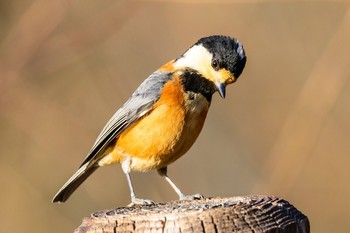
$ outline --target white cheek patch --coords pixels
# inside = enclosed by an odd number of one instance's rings
[[[183,55],[183,56],[175,62],[174,67],[177,68],[181,68],[186,67],[191,68],[198,71],[199,72],[204,76],[210,72],[209,69],[211,68],[210,64],[211,64],[212,57],[213,55],[205,48],[201,45],[196,45],[192,47]]]
[[[176,69],[181,69],[185,67],[191,68],[197,71],[205,78],[215,83],[218,82],[225,83],[227,79],[228,79],[232,76],[223,74],[228,72],[223,73],[224,69],[219,70],[217,71],[212,68],[211,63],[213,56],[209,51],[200,44],[192,47],[187,51],[186,51],[184,55],[175,62],[174,67]],[[243,52],[243,47],[241,46],[242,54]]]

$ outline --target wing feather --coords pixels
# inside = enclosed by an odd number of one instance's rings
[[[114,141],[114,139],[118,138],[122,132],[139,119],[150,111],[152,110],[152,106],[159,98],[163,87],[167,81],[171,79],[172,75],[170,72],[162,71],[156,71],[145,80],[136,90],[124,105],[112,116],[103,129],[97,138],[94,144],[83,162],[80,167],[84,166],[88,163],[87,167],[91,167],[103,157],[103,153]]]

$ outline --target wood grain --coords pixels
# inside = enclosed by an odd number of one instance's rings
[[[146,206],[123,207],[96,212],[83,219],[81,226],[76,229],[74,233],[92,232],[96,233],[119,232],[280,232],[295,232],[306,233],[310,231],[309,219],[288,202],[282,199],[271,196],[245,196],[243,197],[215,198],[208,198],[200,200],[182,201],[169,202]]]

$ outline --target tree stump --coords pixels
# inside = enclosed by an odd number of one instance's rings
[[[309,233],[310,229],[308,218],[285,200],[271,196],[247,196],[243,197],[215,198],[208,198],[200,200],[182,201],[177,201],[162,203],[158,203],[154,205],[142,206],[124,207],[96,212],[89,217],[84,218],[80,227],[75,230],[75,233],[83,233],[92,232],[96,233],[135,232],[270,232],[288,232]]]

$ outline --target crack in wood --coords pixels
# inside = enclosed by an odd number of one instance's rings
[[[215,198],[208,198],[200,200],[186,201],[177,201],[162,203],[146,206],[122,207],[109,210],[95,212],[89,217],[83,219],[83,223],[74,233],[93,232],[97,233],[106,232],[111,232],[115,233],[120,232],[291,232],[306,233],[310,232],[309,219],[288,202],[282,199],[269,196],[247,196],[245,197]]]

